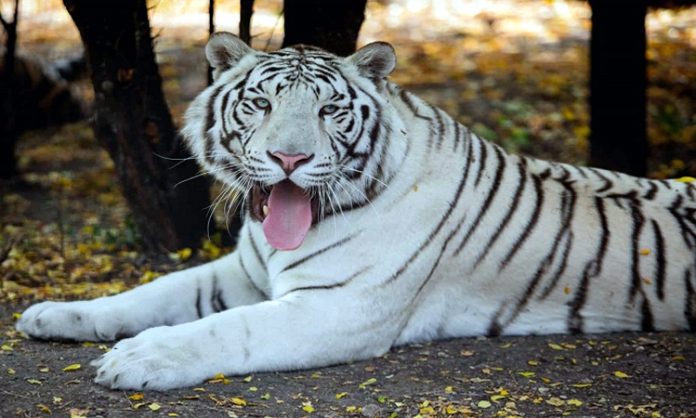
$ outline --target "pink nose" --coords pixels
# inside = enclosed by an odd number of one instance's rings
[[[313,157],[313,155],[300,154],[290,155],[285,154],[281,152],[276,152],[272,153],[268,152],[270,158],[279,165],[280,165],[285,172],[288,175],[294,171],[297,167],[310,161]]]

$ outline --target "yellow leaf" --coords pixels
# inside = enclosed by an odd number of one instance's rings
[[[615,371],[614,374],[615,376],[624,379],[629,378],[631,377],[627,374],[621,371]]]
[[[448,386],[446,387],[445,388],[445,393],[454,393],[455,391],[453,387],[452,386]]]
[[[696,181],[696,178],[687,176],[684,176],[673,180],[684,183],[691,183],[695,181]]]
[[[578,383],[570,385],[576,388],[585,388],[590,387],[593,385],[590,383]]]
[[[563,406],[565,403],[565,401],[559,398],[555,397],[551,397],[550,399],[546,400],[546,404],[547,403],[551,405],[559,407],[559,406]]]
[[[139,401],[143,399],[144,398],[144,394],[142,393],[135,393],[131,395],[128,398],[133,401]]]
[[[36,404],[37,408],[43,412],[48,414],[52,414],[52,413],[51,409],[47,406],[43,404]]]
[[[485,400],[482,400],[477,403],[477,405],[478,407],[484,409],[491,407],[491,403],[489,401]]]
[[[517,373],[523,377],[527,378],[531,378],[535,376],[535,372],[531,371],[523,371]]]
[[[42,383],[41,381],[34,379],[27,379],[27,382],[31,384],[37,385],[41,385]]]
[[[22,314],[17,312],[15,312],[12,314],[12,318],[15,320],[19,320],[21,318]]]
[[[685,360],[685,357],[681,355],[676,355],[672,357],[672,361],[676,361],[680,362]]]
[[[360,388],[364,388],[368,386],[373,385],[378,382],[376,378],[370,378],[360,384],[359,386]]]
[[[315,411],[315,409],[312,405],[311,402],[303,402],[302,410],[303,410],[308,413],[311,413]]]
[[[349,413],[352,413],[357,411],[357,407],[355,406],[347,406],[345,410]]]
[[[250,375],[248,376],[244,378],[243,377],[243,382],[249,383],[250,382],[251,382],[253,377]]]
[[[425,406],[427,407],[420,408],[419,412],[423,415],[428,415],[435,414],[435,410],[434,408],[430,406]]]
[[[245,400],[242,398],[237,397],[233,397],[229,399],[234,405],[241,406],[246,406],[247,404],[246,400]]]
[[[564,349],[561,345],[553,343],[548,343],[548,346],[554,350],[564,350]]]
[[[497,394],[498,395],[493,395],[489,398],[493,401],[496,402],[501,400],[505,398],[505,396]]]
[[[12,368],[8,368],[7,370],[7,374],[10,375],[15,375],[16,373],[16,371]]]
[[[337,393],[335,396],[336,399],[341,399],[345,397],[349,393],[345,392],[340,392],[342,393]]]
[[[176,417],[180,416],[178,414],[174,412],[171,412],[167,414],[167,416],[172,417]]]
[[[584,403],[583,402],[577,399],[569,399],[567,402],[568,405],[579,407],[580,406]]]
[[[639,254],[645,256],[649,255],[651,252],[651,250],[647,248],[644,248],[639,250]]]
[[[71,364],[63,368],[64,373],[65,372],[69,372],[76,371],[81,369],[81,364],[77,363],[73,363],[75,364]]]
[[[448,415],[453,415],[457,413],[458,411],[454,406],[450,405],[447,405],[445,409],[445,413]]]
[[[528,363],[528,365],[533,366],[538,366],[539,362],[535,360],[530,360],[526,363]]]
[[[157,411],[162,407],[157,403],[152,403],[148,405],[148,408],[152,411]]]
[[[13,351],[13,349],[10,345],[6,344],[3,344],[0,348],[3,351]]]

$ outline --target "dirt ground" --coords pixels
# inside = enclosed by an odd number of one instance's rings
[[[303,416],[426,417],[430,416],[533,417],[696,417],[696,335],[683,333],[518,337],[461,339],[397,348],[378,359],[333,367],[297,372],[268,373],[220,378],[189,388],[162,393],[154,392],[139,393],[108,390],[93,383],[94,371],[88,363],[110,345],[47,342],[22,339],[12,331],[10,312],[2,314],[2,350],[0,354],[0,417],[75,416],[98,417],[156,416],[203,417],[296,417]]]

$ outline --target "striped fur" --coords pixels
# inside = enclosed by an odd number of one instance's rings
[[[265,153],[275,149],[316,155],[288,178],[318,198],[322,213],[297,251],[276,251],[267,244],[259,221],[247,215],[236,251],[212,263],[179,272],[120,295],[87,302],[38,304],[25,313],[17,328],[37,337],[109,340],[121,335],[139,335],[122,341],[98,362],[97,382],[116,388],[165,389],[195,384],[219,372],[233,374],[320,366],[381,355],[395,345],[450,337],[696,329],[696,191],[691,184],[674,181],[653,181],[611,172],[515,156],[482,139],[438,109],[384,79],[391,66],[386,45],[368,46],[346,60],[306,46],[291,48],[268,54],[253,52],[228,35],[218,35],[207,54],[217,69],[217,81],[196,99],[187,114],[186,139],[204,168],[227,185],[244,190],[270,186],[288,177]],[[319,110],[328,103],[338,103],[339,109],[326,119]],[[253,108],[255,96],[270,101],[270,109]]]

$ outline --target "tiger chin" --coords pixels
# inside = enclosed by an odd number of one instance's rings
[[[679,181],[653,181],[597,169],[578,167],[512,155],[481,139],[440,110],[386,80],[397,64],[392,46],[373,42],[345,59],[309,46],[296,46],[269,53],[254,51],[230,33],[217,33],[207,43],[206,53],[216,80],[194,100],[186,114],[184,138],[205,171],[245,196],[246,214],[236,250],[216,261],[169,275],[119,295],[78,302],[43,302],[27,309],[16,328],[35,338],[109,341],[126,336],[96,362],[96,382],[112,388],[161,390],[194,385],[221,372],[227,375],[318,367],[380,356],[396,345],[454,337],[696,329],[696,187]]]

